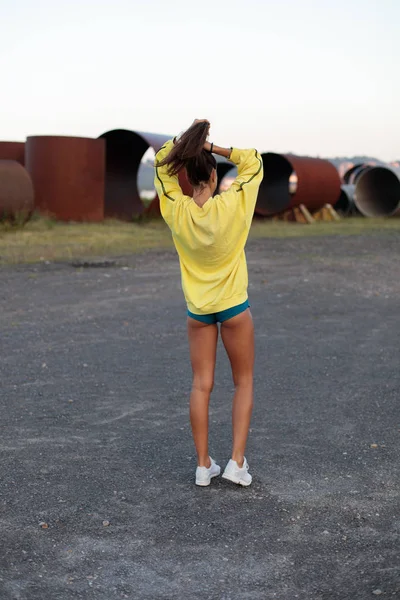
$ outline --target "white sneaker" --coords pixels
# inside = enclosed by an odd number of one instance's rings
[[[221,470],[220,466],[216,464],[214,460],[210,457],[211,464],[209,468],[202,466],[198,466],[196,470],[196,479],[195,483],[199,486],[206,486],[210,485],[211,479],[219,475]]]
[[[229,480],[237,484],[244,486],[249,486],[252,481],[252,476],[248,473],[249,466],[246,459],[245,457],[242,468],[238,466],[237,462],[230,459],[228,463],[222,476],[223,479]]]

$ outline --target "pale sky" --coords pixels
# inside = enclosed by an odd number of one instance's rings
[[[211,140],[220,145],[254,147],[260,150],[326,156],[365,154],[387,160],[400,159],[400,0],[145,0],[141,2],[134,0],[0,0],[0,54],[1,76],[0,111],[0,140],[24,140],[28,135],[55,134],[96,137],[109,129],[122,128],[175,135],[188,126],[194,118],[208,118],[212,123]]]

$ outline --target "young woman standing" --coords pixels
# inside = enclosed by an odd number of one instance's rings
[[[260,155],[255,149],[247,150],[219,147],[207,141],[210,124],[207,120],[195,120],[192,126],[177,139],[167,142],[155,156],[155,185],[160,201],[161,213],[171,231],[180,262],[182,286],[188,308],[187,322],[193,381],[190,399],[190,420],[197,454],[196,485],[208,486],[212,478],[220,474],[220,468],[208,454],[208,412],[210,396],[213,387],[219,322],[221,337],[230,361],[235,389],[232,412],[233,440],[232,454],[222,477],[244,486],[250,485],[252,480],[244,454],[248,435],[253,403],[254,332],[247,293],[248,279],[246,259],[244,250],[252,220],[259,187],[263,176],[263,163]],[[238,167],[238,176],[227,191],[214,196],[217,186],[217,165],[213,153],[229,159]],[[178,180],[178,171],[185,169],[189,181],[193,187],[193,197],[183,195]]]

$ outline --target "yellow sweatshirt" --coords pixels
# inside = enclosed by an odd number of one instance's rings
[[[244,250],[251,224],[259,187],[263,177],[263,164],[260,154],[254,149],[246,150],[232,149],[230,159],[238,168],[238,176],[228,190],[208,199],[203,207],[199,207],[191,197],[183,195],[177,176],[168,176],[167,166],[157,167],[157,163],[162,161],[169,153],[173,146],[172,139],[162,147],[155,157],[155,185],[160,201],[161,214],[172,232],[173,240],[180,260],[182,287],[189,311],[198,315],[219,312],[245,302],[247,298],[248,276],[246,259]]]

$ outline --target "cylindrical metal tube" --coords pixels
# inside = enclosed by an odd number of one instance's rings
[[[105,216],[128,220],[145,212],[145,208],[140,197],[137,181],[138,173],[142,157],[149,148],[153,148],[156,153],[160,150],[163,145],[172,136],[118,129],[109,131],[101,135],[106,144],[106,168],[105,191]],[[155,195],[146,212],[153,215],[159,214],[159,198]],[[191,193],[191,188],[183,174],[180,181],[184,193]]]
[[[358,163],[345,172],[343,179],[344,184],[353,184],[355,183],[355,179],[361,170],[363,170],[367,165],[362,163]]]
[[[8,218],[12,219],[20,215],[25,218],[29,218],[33,210],[34,200],[34,192],[32,182],[27,171],[21,164],[16,161],[6,160],[0,160],[0,218]]]
[[[291,163],[282,155],[274,153],[266,153],[262,155],[264,170],[264,177],[260,187],[256,207],[256,213],[263,216],[268,216],[282,212],[290,206],[291,198],[289,191],[289,178],[293,171]]]
[[[354,201],[355,189],[355,185],[347,184],[343,184],[341,187],[341,193],[337,202],[334,206],[335,210],[346,216],[354,215],[358,212]]]
[[[398,175],[395,170],[387,166],[374,166],[365,164],[363,165],[357,165],[348,171],[344,176],[344,180],[349,183],[355,185],[354,200],[355,206],[362,215],[369,217],[390,216],[396,213],[400,205],[400,181]]]
[[[84,221],[101,221],[104,217],[104,182],[105,160],[105,140],[74,137],[52,136],[28,137],[26,144],[26,167],[32,179],[35,191],[35,207],[40,211],[61,220]]]
[[[292,155],[281,155],[273,153],[266,153],[262,155],[264,166],[264,178],[261,184],[255,212],[261,215],[267,216],[282,212],[287,209],[303,204],[311,211],[320,209],[326,204],[335,205],[340,195],[340,177],[335,167],[328,161],[317,158],[303,157]],[[294,193],[290,194],[290,178],[294,173],[297,178],[296,189]]]
[[[24,158],[25,150],[25,143],[21,142],[0,142],[0,160],[12,160],[17,162],[24,166],[25,162],[25,156]]]

